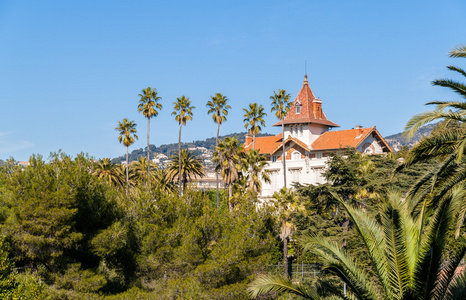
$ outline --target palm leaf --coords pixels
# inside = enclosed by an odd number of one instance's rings
[[[281,276],[275,275],[262,275],[257,278],[249,285],[247,289],[251,297],[255,298],[255,297],[271,292],[275,292],[282,293],[284,292],[296,295],[304,298],[305,299],[319,300],[322,298],[314,291],[310,291],[306,290],[303,286],[297,285],[292,283],[290,279],[286,279]]]

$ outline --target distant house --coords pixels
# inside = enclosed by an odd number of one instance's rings
[[[271,184],[263,182],[261,195],[265,197],[270,196],[284,186],[283,172],[286,172],[287,187],[291,187],[293,182],[297,182],[305,184],[318,184],[326,182],[322,175],[326,166],[326,162],[330,154],[342,148],[351,147],[362,153],[369,154],[385,154],[393,151],[377,130],[375,126],[366,128],[360,126],[347,130],[332,131],[331,129],[340,126],[328,119],[322,109],[322,100],[316,98],[309,86],[306,74],[305,79],[302,87],[284,120],[284,138],[281,133],[274,136],[260,137],[255,137],[255,147],[262,154],[266,155],[269,164],[267,168],[271,173]],[[283,170],[282,153],[282,145],[283,137],[285,141],[286,170]],[[253,145],[251,136],[246,136],[245,151],[252,149]],[[281,121],[273,125],[282,127]]]

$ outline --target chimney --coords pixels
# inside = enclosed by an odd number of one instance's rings
[[[356,129],[358,130],[358,137],[362,135],[363,129],[362,131],[363,126],[361,125],[356,125],[355,128]]]
[[[318,119],[322,119],[322,101],[319,99],[315,99],[313,102],[313,113],[315,118]]]

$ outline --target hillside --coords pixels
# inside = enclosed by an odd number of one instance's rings
[[[403,136],[403,132],[391,135],[384,137],[387,142],[394,151],[398,151],[401,147],[406,145],[410,148],[412,148],[421,138],[430,134],[432,130],[437,124],[438,123],[433,123],[435,124],[429,124],[422,127],[418,129],[410,141]]]
[[[181,143],[182,149],[199,147],[203,147],[213,153],[216,141],[216,137],[212,137],[205,140],[196,141],[185,143]],[[157,153],[169,156],[178,151],[178,143],[174,143],[170,144],[164,144],[157,147],[152,144],[150,146],[151,154]],[[132,151],[129,156],[129,162],[137,160],[141,156],[147,156],[146,148],[141,148]],[[219,139],[223,139],[226,137],[231,137],[236,136],[239,140],[240,143],[245,143],[245,138],[246,132],[240,132],[227,135],[219,136]],[[125,160],[125,155],[120,156],[112,159],[112,161],[118,163]],[[260,134],[256,136],[269,136],[272,134]]]

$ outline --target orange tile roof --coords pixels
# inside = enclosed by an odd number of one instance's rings
[[[293,103],[290,110],[284,120],[284,124],[310,123],[314,123],[326,125],[332,127],[339,127],[339,125],[328,120],[325,114],[322,109],[322,101],[316,98],[313,93],[308,84],[307,75],[305,75],[305,79],[302,87],[296,98]],[[295,108],[297,103],[301,104],[300,114],[296,114],[296,110]],[[273,125],[274,126],[281,126],[281,120]]]
[[[260,149],[259,153],[262,154],[269,154],[278,146],[282,144],[282,133],[280,133],[274,136],[256,137],[255,140],[255,149]],[[252,149],[252,139],[251,142],[247,145],[245,145],[244,150],[247,151]]]
[[[332,131],[328,131],[324,133],[313,142],[311,146],[312,150],[316,150],[337,149],[341,148],[350,147],[357,148],[370,134],[374,134],[376,138],[388,152],[393,152],[388,144],[376,129],[375,125],[374,127],[370,128],[352,129],[348,130]]]
[[[313,142],[311,146],[313,150],[336,149],[348,147],[356,148],[368,135],[372,130],[374,128],[364,128],[360,129],[356,129],[333,131],[328,131],[324,133]]]

